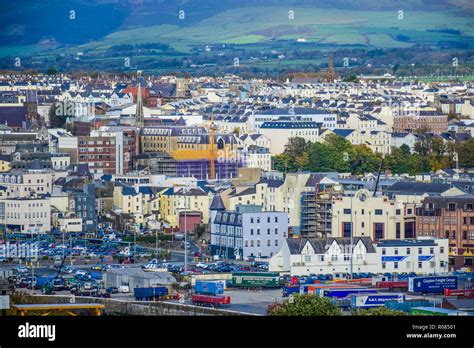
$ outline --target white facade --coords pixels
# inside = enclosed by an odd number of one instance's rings
[[[440,239],[392,240],[384,241],[378,244],[372,244],[369,238],[365,237],[364,240],[360,238],[354,238],[353,266],[353,273],[408,273],[412,272],[426,274],[448,272],[448,254],[449,248],[447,239]],[[350,247],[347,241],[341,242],[340,238],[335,239],[330,238],[321,245],[321,241],[304,239],[296,240],[287,239],[278,253],[270,259],[269,270],[294,275],[350,273]]]
[[[19,198],[17,199],[6,199],[0,200],[0,223],[7,226],[6,227],[8,231],[16,231],[24,233],[31,233],[33,234],[50,232],[51,228],[51,207],[49,198],[31,198],[25,199]]]

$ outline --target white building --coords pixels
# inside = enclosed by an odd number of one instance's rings
[[[413,272],[426,274],[444,272],[448,272],[448,239],[442,239],[384,240],[375,245],[369,237],[353,237],[353,273],[384,273],[388,272],[405,273]],[[350,273],[350,238],[306,239],[286,239],[280,251],[269,260],[269,271],[281,272],[286,274],[297,275],[324,274],[345,274]]]
[[[294,121],[307,122],[313,122],[320,123],[322,129],[335,129],[337,126],[337,115],[331,113],[327,111],[317,109],[297,107],[290,106],[289,108],[278,108],[252,114],[249,118],[250,126],[250,130],[261,133],[259,130],[264,123],[271,121],[281,121],[290,119]]]
[[[235,211],[228,211],[224,210],[224,205],[219,195],[216,195],[211,206],[211,254],[224,258],[240,259],[247,260],[252,257],[271,257],[276,254],[287,236],[288,228],[288,215],[283,212],[263,212],[261,206],[251,205],[241,205],[237,206]]]
[[[296,121],[270,121],[262,124],[259,130],[259,132],[268,138],[271,139],[270,150],[271,155],[277,155],[283,153],[288,140],[293,137],[300,137],[313,143],[318,141],[321,127],[321,123]]]
[[[41,233],[46,233],[51,231],[51,207],[49,198],[13,198],[0,200],[0,223],[6,227],[8,231],[15,231],[23,233],[30,233],[34,234]]]

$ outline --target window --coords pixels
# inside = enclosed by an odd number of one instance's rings
[[[325,259],[324,255],[320,255],[320,262],[324,262],[324,257]]]
[[[278,228],[275,228],[275,234],[278,234]]]
[[[382,248],[382,255],[386,255],[386,249],[384,248]]]
[[[418,248],[418,254],[422,254],[422,248],[420,248],[422,247]]]
[[[385,237],[383,236],[384,230],[384,224],[382,223],[374,223],[374,229],[375,239],[377,240],[382,239]]]
[[[349,222],[344,222],[343,225],[343,237],[350,237],[351,235],[351,223]]]
[[[257,235],[260,235],[260,229],[258,227],[257,231]]]
[[[411,254],[411,249],[409,248],[406,249],[406,254],[409,255]]]
[[[278,217],[275,217],[275,221],[277,224],[278,220]]]
[[[344,261],[349,261],[350,259],[349,255],[348,254],[344,254]]]
[[[257,242],[257,247],[260,247],[260,239],[258,239]]]
[[[252,247],[254,246],[254,242],[252,239],[250,245]]]
[[[410,215],[412,214],[412,209],[410,208],[408,209],[407,210],[407,214]]]
[[[420,268],[421,270],[422,266],[422,262],[418,262],[418,268]]]
[[[394,254],[397,255],[398,255],[398,250],[396,247],[394,250]]]
[[[401,210],[400,209],[396,209],[396,215],[400,215],[401,214]]]
[[[386,269],[386,263],[384,262],[382,262],[382,269]]]
[[[271,222],[271,218],[269,217],[267,217],[267,223],[270,223]]]
[[[254,234],[254,230],[252,228],[250,231],[251,236],[252,235]]]
[[[394,268],[397,269],[398,269],[398,262],[394,262]]]
[[[361,228],[364,228],[365,227],[365,223],[363,222],[361,222]]]
[[[270,228],[267,229],[267,234],[270,235]]]
[[[252,216],[250,220],[251,220],[251,223],[254,223],[254,218]]]
[[[444,253],[444,247],[440,247],[440,253]]]
[[[400,239],[401,237],[401,230],[400,223],[397,222],[396,225],[396,239]]]
[[[260,217],[257,217],[257,223],[260,223]]]
[[[278,239],[275,239],[275,246],[278,246]]]
[[[345,214],[351,214],[351,209],[344,209],[343,212]]]
[[[267,240],[267,246],[271,246],[271,241],[269,240]]]
[[[377,215],[383,215],[383,210],[381,209],[375,209],[375,210],[374,214]]]
[[[304,260],[306,262],[311,262],[311,255],[305,255]]]
[[[448,203],[448,207],[447,210],[451,212],[452,212],[456,211],[456,203]]]

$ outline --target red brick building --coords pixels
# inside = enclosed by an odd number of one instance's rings
[[[448,115],[442,114],[432,111],[420,111],[419,114],[410,114],[406,115],[402,114],[398,115],[394,115],[394,119],[393,130],[395,132],[407,132],[405,131],[413,132],[419,129],[429,129],[430,132],[436,134],[447,132],[448,128]]]
[[[427,197],[423,202],[422,207],[417,209],[416,224],[417,236],[433,236],[439,238],[448,238],[449,242],[450,268],[453,267],[457,269],[461,267],[472,267],[473,263],[474,243],[474,195],[463,195],[459,196]]]
[[[133,152],[135,147],[135,139],[128,136],[122,131],[102,131],[92,130],[90,136],[80,136],[78,139],[78,163],[87,164],[91,173],[99,175],[104,174],[123,174],[128,172],[132,167]]]

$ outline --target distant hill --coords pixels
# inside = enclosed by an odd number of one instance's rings
[[[107,69],[118,68],[125,70],[140,66],[155,71],[231,65],[235,57],[264,71],[285,71],[296,65],[308,67],[308,62],[320,66],[327,58],[313,58],[318,50],[388,49],[409,49],[415,46],[431,47],[435,50],[474,50],[473,4],[471,0],[223,0],[49,0],[24,0],[20,2],[0,1],[0,68],[7,69],[12,68],[13,57],[22,57],[22,68],[37,68],[52,66],[61,69]],[[362,64],[354,55],[351,65]],[[132,66],[124,65],[124,60],[132,59]],[[445,56],[442,61],[450,61]]]

